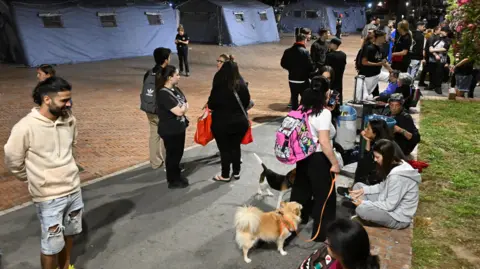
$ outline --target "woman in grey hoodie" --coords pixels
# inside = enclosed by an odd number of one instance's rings
[[[385,180],[378,184],[372,186],[368,186],[362,183],[355,184],[350,194],[353,200],[353,203],[357,206],[356,211],[357,216],[362,219],[376,224],[395,229],[402,229],[408,227],[412,221],[417,209],[419,198],[419,185],[421,182],[421,175],[406,162],[396,157],[394,153],[395,149],[392,142],[385,139],[380,139],[374,147],[374,159],[378,166],[377,170],[381,173]]]

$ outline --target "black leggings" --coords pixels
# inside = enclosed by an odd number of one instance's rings
[[[181,178],[181,172],[180,163],[183,156],[184,150],[185,140],[186,134],[184,131],[183,133],[172,135],[165,136],[161,136],[164,142],[165,147],[166,151],[166,172],[168,184],[169,183],[179,182]]]
[[[248,127],[248,123],[240,127],[238,131],[229,130],[225,128],[219,129],[212,128],[212,132],[216,142],[218,148],[220,152],[221,162],[221,176],[224,178],[230,178],[230,164],[232,167],[233,175],[239,175],[241,167],[241,142],[246,132]]]
[[[186,47],[178,50],[179,66],[180,72],[183,72],[184,68],[184,64],[186,73],[189,73],[188,53],[188,47]]]
[[[315,240],[317,242],[324,242],[326,239],[326,231],[328,226],[336,217],[336,197],[335,186],[327,202],[327,197],[332,184],[332,176],[330,172],[331,164],[323,152],[317,152],[301,161],[297,162],[296,167],[296,176],[293,186],[290,200],[300,203],[303,207],[301,214],[302,220],[304,223],[308,220],[311,213],[314,220],[312,234],[312,238],[317,233],[322,207],[326,201],[320,233]]]

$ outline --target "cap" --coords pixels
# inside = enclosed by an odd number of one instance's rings
[[[330,41],[330,43],[334,44],[338,46],[340,46],[342,43],[343,42],[339,39],[335,37],[336,38],[332,38]]]
[[[391,95],[388,101],[389,102],[399,102],[403,104],[404,100],[403,95],[400,93],[395,93]]]
[[[425,26],[426,22],[425,24],[425,21],[421,20],[422,21],[419,21],[415,24],[418,26]]]

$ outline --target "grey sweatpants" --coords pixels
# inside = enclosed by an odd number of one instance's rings
[[[364,220],[386,227],[394,229],[403,229],[409,226],[411,224],[408,222],[402,222],[398,221],[391,216],[388,212],[370,204],[363,203],[356,208],[356,212],[357,216]],[[359,198],[365,201],[367,200],[373,202],[378,200],[379,194],[365,194]],[[361,183],[357,183],[353,186],[353,190],[358,190],[363,188],[366,184]]]

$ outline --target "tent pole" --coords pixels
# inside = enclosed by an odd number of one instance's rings
[[[221,15],[220,8],[222,7],[217,6],[217,11],[216,13],[217,17],[218,33],[218,45],[221,46],[223,45],[222,39],[223,33],[222,25],[221,20]]]

